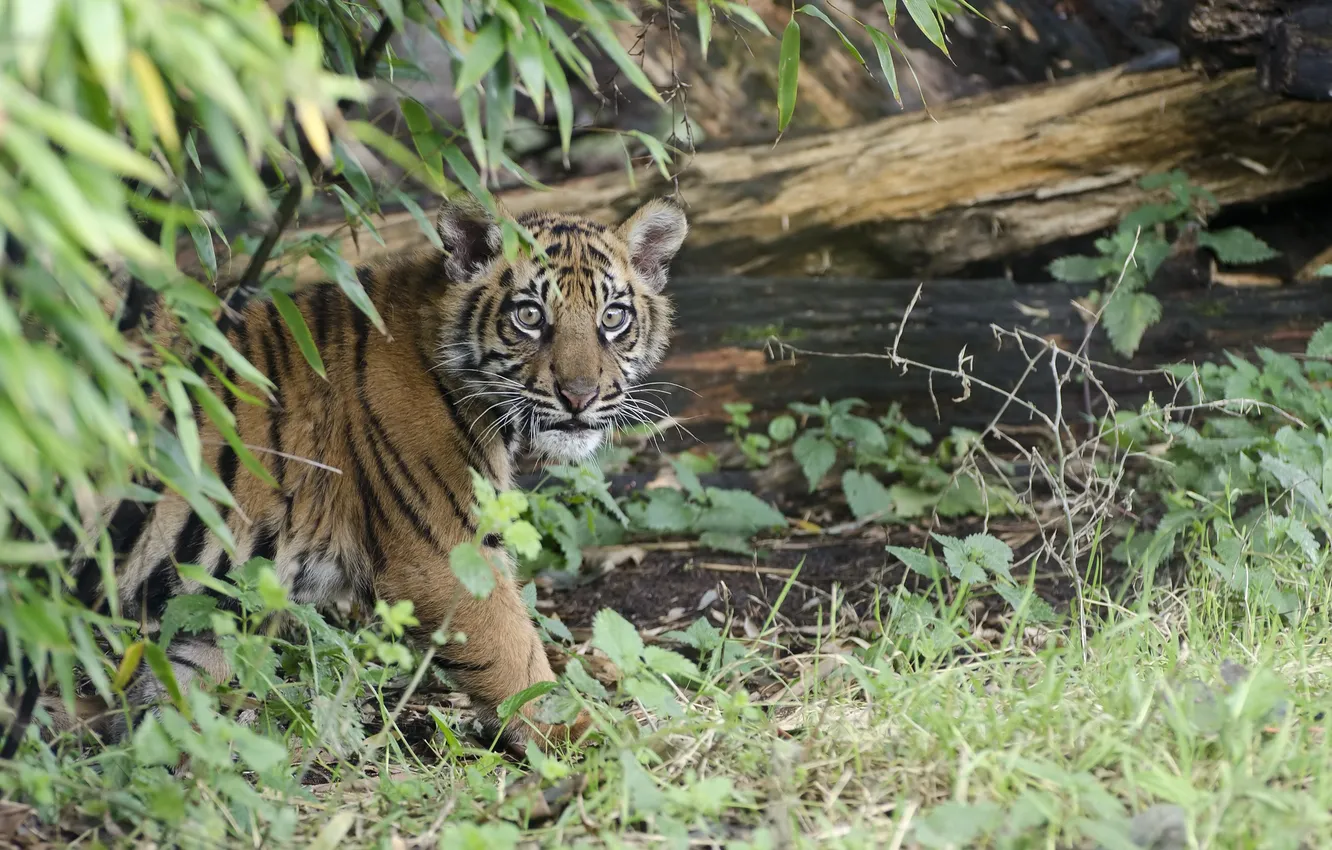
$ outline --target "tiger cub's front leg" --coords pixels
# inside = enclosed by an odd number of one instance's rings
[[[414,636],[426,640],[441,626],[450,638],[439,650],[445,669],[474,703],[485,726],[497,722],[496,708],[507,698],[541,682],[556,680],[537,630],[522,599],[504,552],[492,549],[485,550],[495,566],[496,585],[486,598],[478,599],[459,582],[448,563],[436,557],[425,560],[423,567],[407,566],[414,562],[398,560],[382,573],[376,587],[376,595],[388,603],[411,599],[419,625]],[[585,711],[570,725],[549,725],[534,719],[535,700],[521,707],[522,717],[510,720],[505,731],[513,742],[534,741],[544,752],[567,742],[578,743],[591,724]],[[466,637],[461,642],[455,638],[459,631]]]

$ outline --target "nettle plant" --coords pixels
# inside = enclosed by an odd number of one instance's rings
[[[1020,509],[1020,501],[1005,482],[978,475],[974,470],[956,468],[981,436],[975,432],[957,427],[936,444],[929,432],[908,422],[896,404],[876,420],[853,412],[868,405],[861,399],[851,398],[830,402],[824,398],[816,405],[794,402],[788,407],[802,418],[802,424],[789,414],[777,417],[769,424],[769,435],[775,444],[788,443],[813,493],[839,462],[846,467],[840,481],[852,513],[859,519],[898,523],[933,512],[944,517],[1009,514]],[[879,479],[888,475],[899,479],[886,487]]]
[[[1139,565],[1149,587],[1158,569],[1180,552],[1197,552],[1233,602],[1293,618],[1303,612],[1311,587],[1328,568],[1327,542],[1332,531],[1332,390],[1332,323],[1327,323],[1310,339],[1303,359],[1259,347],[1256,362],[1228,354],[1228,363],[1173,369],[1196,403],[1226,401],[1226,415],[1210,415],[1199,425],[1177,421],[1151,400],[1138,412],[1123,411],[1103,423],[1103,432],[1125,451],[1138,451],[1154,444],[1166,446],[1157,459],[1145,452],[1150,464],[1141,477],[1140,489],[1161,494],[1165,511],[1153,530],[1129,529],[1114,555]]]
[[[1278,253],[1247,229],[1234,227],[1213,231],[1206,229],[1207,218],[1221,207],[1212,191],[1190,183],[1186,174],[1176,169],[1166,173],[1146,176],[1138,182],[1142,190],[1167,194],[1168,199],[1143,205],[1124,216],[1115,232],[1094,242],[1098,252],[1095,256],[1077,255],[1061,257],[1050,264],[1049,271],[1056,279],[1069,282],[1106,281],[1106,291],[1092,293],[1090,300],[1101,312],[1099,317],[1116,352],[1130,358],[1136,351],[1146,330],[1161,318],[1161,303],[1155,296],[1145,291],[1173,246],[1187,231],[1192,231],[1199,247],[1209,249],[1222,264],[1253,264],[1277,257]]]

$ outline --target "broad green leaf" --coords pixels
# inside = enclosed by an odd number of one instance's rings
[[[1278,256],[1278,252],[1273,249],[1264,241],[1246,229],[1239,227],[1232,227],[1217,231],[1200,231],[1197,236],[1199,245],[1214,251],[1220,262],[1230,264],[1252,264],[1266,261]]]
[[[889,492],[872,474],[857,470],[847,470],[843,475],[842,482],[848,505],[857,519],[862,520],[873,517],[877,521],[885,522],[893,518],[893,501]]]
[[[258,734],[244,727],[236,726],[232,733],[234,737],[233,741],[238,755],[255,772],[264,772],[277,766],[289,757],[289,751],[276,739]]]
[[[1158,321],[1162,314],[1161,304],[1155,296],[1142,292],[1120,293],[1114,295],[1106,305],[1100,317],[1115,350],[1126,358],[1134,355],[1146,330]]]
[[[837,450],[835,445],[824,437],[815,434],[807,433],[797,439],[793,445],[792,451],[795,459],[800,465],[809,483],[809,492],[813,492],[836,461]]]
[[[794,418],[786,414],[782,414],[771,420],[768,426],[768,435],[776,444],[788,441],[795,435],[797,428]]]
[[[469,542],[455,547],[449,554],[450,566],[454,574],[466,589],[476,598],[485,600],[494,589],[496,584],[495,569],[480,548]]]
[[[932,580],[936,580],[942,577],[942,571],[936,560],[922,551],[896,546],[889,546],[885,549],[895,556],[911,570]]]
[[[602,609],[594,616],[593,627],[592,645],[606,654],[625,677],[631,676],[642,668],[643,660],[644,644],[636,628],[615,611],[610,609]]]
[[[780,48],[778,66],[778,110],[779,114],[778,129],[779,133],[783,132],[790,123],[795,107],[800,61],[800,28],[793,15],[784,31]]]
[[[854,44],[850,41],[842,30],[820,9],[810,4],[806,4],[796,9],[797,13],[801,13],[815,17],[821,20],[833,29],[837,34],[844,46],[857,62],[862,66],[866,64],[862,55]]]
[[[498,18],[492,18],[482,26],[468,46],[455,85],[455,96],[461,96],[462,92],[477,85],[504,55],[504,26]]]
[[[934,4],[931,0],[902,0],[909,14],[925,36],[947,56],[948,50]]]
[[[327,379],[325,368],[308,326],[298,307],[285,292],[275,290],[270,294],[276,307],[294,338],[303,355],[313,370],[322,378]]]
[[[1332,322],[1326,322],[1309,339],[1306,349],[1306,356],[1319,358],[1332,357]]]
[[[147,713],[135,728],[132,741],[134,756],[141,765],[162,765],[173,767],[179,763],[180,752],[165,731],[155,715]]]

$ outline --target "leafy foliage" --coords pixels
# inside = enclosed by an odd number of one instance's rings
[[[1130,358],[1138,349],[1144,333],[1162,317],[1162,304],[1152,293],[1145,291],[1177,241],[1192,232],[1199,247],[1209,249],[1222,264],[1250,264],[1265,261],[1278,255],[1270,246],[1244,228],[1233,227],[1217,231],[1206,230],[1206,218],[1220,206],[1212,192],[1190,183],[1185,173],[1176,170],[1141,178],[1139,186],[1146,191],[1165,192],[1167,201],[1144,204],[1125,215],[1114,233],[1096,240],[1097,256],[1075,255],[1053,260],[1048,270],[1057,280],[1076,282],[1104,280],[1108,288],[1092,299],[1100,311],[1100,319],[1117,353]]]

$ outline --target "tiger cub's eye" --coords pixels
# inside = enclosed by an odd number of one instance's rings
[[[526,303],[517,306],[513,313],[515,322],[522,328],[528,330],[537,330],[544,324],[544,314],[538,306],[530,303]]]
[[[629,317],[628,311],[621,307],[612,306],[607,308],[602,314],[601,319],[602,328],[606,331],[611,332],[622,329],[627,324]]]

